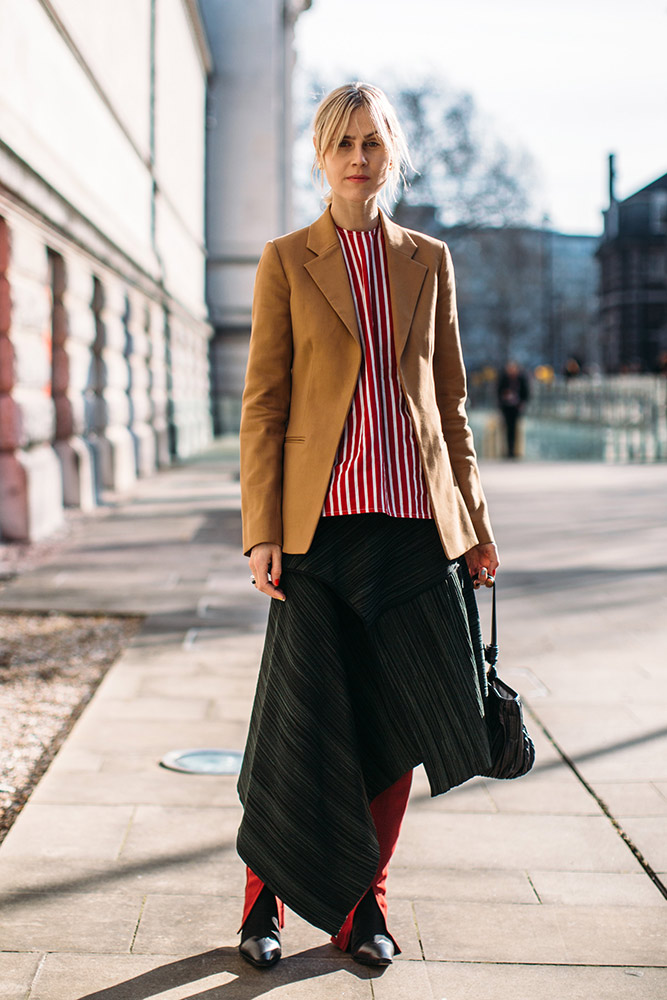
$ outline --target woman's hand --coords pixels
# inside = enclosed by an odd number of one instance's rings
[[[469,572],[473,580],[473,586],[477,589],[483,584],[487,586],[493,586],[496,571],[500,564],[496,543],[484,543],[476,546],[465,553],[465,557]]]
[[[273,543],[260,543],[252,548],[249,561],[249,565],[256,589],[273,598],[286,601],[285,594],[278,587],[281,573],[282,551],[281,546]]]

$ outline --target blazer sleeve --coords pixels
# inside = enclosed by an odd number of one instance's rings
[[[448,247],[443,243],[443,252],[439,270],[436,313],[434,358],[433,365],[437,404],[439,408],[444,436],[453,472],[480,544],[494,540],[485,497],[482,488],[472,434],[465,407],[467,394],[466,377],[459,332],[453,264]]]
[[[251,337],[242,406],[240,433],[240,468],[244,551],[247,555],[255,544],[267,542],[282,545],[282,489],[284,440],[290,404],[292,356],[293,352],[289,284],[276,245],[270,241],[264,249],[257,270],[253,299]]]

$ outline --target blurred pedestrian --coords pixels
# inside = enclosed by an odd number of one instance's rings
[[[378,207],[378,195],[387,187],[391,201],[409,159],[396,115],[383,92],[368,84],[351,84],[334,90],[320,105],[314,121],[315,168],[330,185],[326,211],[311,226],[267,243],[259,264],[254,294],[252,331],[241,422],[241,476],[244,541],[255,588],[272,598],[263,657],[239,786],[244,813],[236,845],[248,867],[240,953],[255,966],[266,969],[280,959],[284,904],[333,935],[333,943],[364,965],[388,966],[398,948],[387,928],[386,878],[407,804],[413,768],[423,761],[434,796],[488,768],[489,748],[484,715],[485,672],[478,620],[462,601],[462,589],[492,583],[499,564],[465,410],[466,384],[459,338],[451,257],[443,242],[395,225]]]
[[[528,401],[530,393],[528,378],[516,361],[508,361],[498,381],[498,402],[505,424],[507,457],[516,458],[516,443],[518,423]]]

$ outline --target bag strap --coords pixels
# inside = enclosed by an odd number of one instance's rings
[[[485,659],[491,666],[495,666],[498,660],[499,652],[497,636],[497,617],[496,598],[497,582],[494,582],[492,590],[492,605],[491,628],[491,643],[484,646]]]

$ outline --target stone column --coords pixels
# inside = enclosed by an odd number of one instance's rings
[[[150,386],[151,376],[149,359],[151,344],[149,337],[146,300],[139,293],[130,292],[127,298],[127,308],[125,317],[126,337],[126,346],[125,351],[129,372],[130,428],[135,447],[137,472],[140,477],[150,475],[156,468],[156,440],[151,426],[152,408],[150,394]]]
[[[125,290],[121,281],[107,271],[103,280],[96,280],[93,303],[96,325],[96,336],[94,344],[94,393],[91,440],[96,452],[100,479],[103,487],[116,491],[127,491],[136,480],[136,460],[134,443],[130,428],[130,374],[126,353],[126,328],[124,320],[127,307]]]
[[[171,313],[168,320],[169,332],[168,345],[171,447],[175,457],[182,458],[191,453],[191,418],[189,400],[189,385],[190,381],[186,342],[186,329],[177,316]]]
[[[55,422],[55,413],[51,383],[51,307],[48,283],[49,272],[46,246],[29,225],[21,220],[12,221],[11,230],[5,219],[0,222],[0,536],[10,540],[37,540],[58,529],[63,519],[62,484],[59,462],[51,446]]]
[[[192,361],[192,408],[193,424],[192,453],[195,454],[204,450],[210,445],[212,438],[212,419],[210,389],[210,328],[201,324],[189,326],[189,336]]]
[[[183,458],[203,450],[211,442],[211,423],[208,366],[208,328],[184,322],[177,314],[171,314],[169,318],[170,337],[172,422],[174,437],[174,452],[178,457]]]
[[[147,326],[150,345],[149,359],[150,379],[150,393],[153,431],[155,438],[157,463],[160,467],[169,466],[170,460],[168,421],[167,353],[166,333],[167,329],[167,317],[163,306],[155,301],[148,301]]]
[[[93,361],[92,347],[95,340],[95,318],[92,310],[93,290],[93,278],[90,269],[84,262],[73,256],[66,260],[58,254],[50,254],[52,303],[53,359],[53,391],[56,419],[54,448],[61,462],[65,504],[86,511],[93,509],[97,503],[93,450],[84,436],[86,428],[86,397],[91,382]]]

